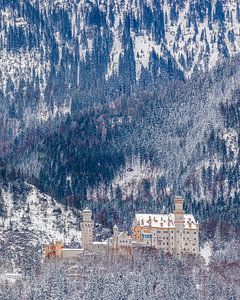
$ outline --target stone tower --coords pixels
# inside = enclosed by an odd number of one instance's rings
[[[184,212],[183,207],[184,199],[180,196],[176,196],[174,200],[175,210],[174,208],[175,224],[175,250],[177,254],[180,254],[182,252],[183,248],[183,240],[184,222]]]
[[[92,219],[92,211],[89,209],[87,208],[82,211],[82,220],[81,224],[82,238],[82,248],[87,249],[91,248],[91,247],[93,243],[93,229],[94,223]]]
[[[117,248],[118,244],[118,237],[119,233],[118,228],[116,225],[113,227],[113,248]]]

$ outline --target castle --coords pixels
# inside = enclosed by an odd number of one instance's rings
[[[136,214],[136,215],[133,221],[132,230],[132,239],[143,245],[150,246],[161,250],[166,253],[177,254],[185,253],[198,254],[199,252],[199,225],[192,214],[185,214],[183,208],[183,203],[184,201],[182,197],[175,197],[174,201],[175,209],[173,213],[169,214]]]
[[[92,211],[87,208],[82,211],[82,221],[81,223],[82,237],[81,249],[73,249],[65,248],[61,242],[56,242],[45,246],[45,258],[51,258],[55,257],[60,258],[73,258],[86,253],[102,254],[109,252],[122,252],[129,253],[135,248],[150,247],[161,250],[162,252],[179,255],[184,254],[199,254],[199,225],[192,214],[185,214],[183,207],[184,199],[178,196],[174,200],[175,208],[173,213],[169,214],[136,214],[132,224],[132,236],[129,236],[127,232],[119,232],[117,225],[113,226],[113,236],[106,240],[107,241],[97,242],[93,241],[93,231],[94,223],[92,219]]]

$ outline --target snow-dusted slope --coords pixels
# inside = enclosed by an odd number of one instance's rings
[[[11,152],[13,145],[22,143],[20,150],[14,157],[17,161],[19,153],[24,155],[23,169],[31,147],[35,143],[44,143],[49,146],[50,140],[45,143],[45,137],[52,133],[48,129],[56,128],[54,122],[52,127],[42,126],[42,136],[31,132],[25,135],[26,128],[41,124],[49,119],[59,120],[58,116],[81,112],[85,114],[83,107],[90,106],[97,110],[98,102],[117,101],[123,94],[132,95],[138,89],[132,87],[138,81],[141,90],[151,88],[154,80],[159,76],[163,83],[167,85],[169,77],[177,78],[190,77],[201,80],[201,76],[195,74],[195,69],[203,71],[210,69],[223,59],[239,53],[240,37],[240,5],[238,0],[212,0],[208,1],[196,0],[112,0],[105,1],[93,0],[64,0],[60,1],[44,0],[18,0],[0,2],[0,94],[1,98],[0,113],[0,155]],[[144,137],[151,134],[151,146],[168,164],[168,172],[180,164],[184,167],[191,164],[196,148],[211,128],[220,129],[222,133],[225,126],[219,112],[219,104],[228,102],[234,89],[238,88],[239,72],[234,75],[234,65],[229,66],[229,74],[221,81],[221,69],[214,71],[214,81],[218,82],[211,87],[211,83],[206,82],[205,93],[194,90],[194,80],[190,79],[191,85],[186,85],[185,99],[181,102],[177,93],[163,99],[169,105],[164,114],[153,120],[151,126],[142,127],[139,136],[142,144],[149,140]],[[163,171],[153,171],[146,165],[139,166],[135,161],[132,167],[128,165],[111,180],[111,188],[115,189],[119,187],[126,195],[137,195],[143,182],[150,178],[151,184],[155,186]],[[47,162],[50,167],[49,173],[53,177],[61,176],[61,181],[56,180],[55,188],[68,182],[68,175],[73,179],[79,178],[79,171],[73,177],[68,163],[66,173],[62,175],[62,158],[67,148],[56,147],[49,165],[50,152],[44,157],[44,150],[40,147],[38,151],[32,154],[29,170],[39,176],[38,171]],[[64,130],[60,129],[58,134],[54,137],[56,144],[64,144],[62,136],[67,136],[68,128],[75,125],[69,122]],[[99,193],[105,193],[106,187],[95,186],[86,192],[93,198]],[[83,138],[76,133],[72,149],[78,144],[84,143]],[[18,134],[23,132],[23,138],[10,144]],[[52,162],[58,156],[57,164],[61,165],[58,170]],[[48,190],[47,175],[43,182]],[[134,120],[134,113],[126,113]],[[150,193],[155,194],[156,188],[151,188]],[[80,188],[75,192],[78,197]],[[102,138],[106,133],[104,127]],[[174,85],[173,90],[180,87]],[[235,160],[238,154],[234,152]],[[203,99],[199,100],[199,93]],[[143,177],[137,180],[136,176]],[[199,170],[203,167],[200,163]]]
[[[140,158],[136,158],[132,160],[125,163],[127,164],[119,172],[115,177],[110,186],[108,186],[101,184],[96,188],[90,189],[87,191],[87,195],[88,199],[95,200],[107,198],[111,200],[112,192],[114,197],[119,197],[121,192],[121,199],[126,200],[132,197],[134,199],[143,196],[156,198],[159,192],[158,187],[158,183],[162,176],[164,176],[164,172],[161,172],[159,169],[152,167],[150,163],[140,162]],[[166,185],[161,192],[166,195],[170,192],[170,188]]]
[[[44,37],[46,33],[52,35],[54,46],[57,46],[59,52],[58,59],[55,63],[60,64],[63,57],[62,49],[66,46],[71,52],[78,51],[80,59],[86,60],[86,53],[91,53],[97,45],[93,44],[95,37],[93,33],[94,27],[99,27],[101,35],[104,39],[104,30],[109,31],[110,52],[107,73],[108,77],[118,71],[120,58],[126,48],[126,44],[123,36],[127,30],[132,41],[136,66],[136,76],[141,71],[141,67],[148,68],[150,61],[150,54],[153,50],[160,58],[163,54],[162,45],[166,47],[181,69],[189,76],[193,71],[194,67],[209,68],[215,65],[218,59],[227,55],[233,55],[239,52],[239,33],[240,25],[239,2],[235,0],[220,1],[214,0],[208,2],[184,0],[180,1],[168,0],[155,1],[151,0],[139,0],[135,1],[127,0],[92,1],[78,0],[72,1],[67,0],[63,1],[27,1],[28,6],[24,6],[24,1],[18,1],[15,7],[7,5],[1,9],[1,37],[2,55],[8,47],[10,51],[17,50],[26,54],[21,57],[16,53],[16,64],[7,68],[1,73],[5,83],[8,74],[13,78],[17,75],[13,68],[19,67],[20,71],[25,66],[29,67],[29,72],[25,72],[25,76],[29,77],[33,75],[31,69],[34,63],[39,66],[34,68],[43,81],[42,86],[44,90],[44,82],[50,72],[48,59],[46,59],[49,50],[49,41]],[[45,61],[39,60],[38,53],[29,51],[28,41],[21,41],[12,49],[8,45],[10,37],[13,38],[11,28],[24,33],[31,30],[36,37],[36,50],[41,49],[41,56]],[[42,26],[41,21],[50,26],[37,31],[35,27],[38,21]],[[62,25],[68,26],[69,33],[64,33],[60,30]],[[39,19],[29,17],[31,10],[37,14]],[[78,42],[79,48],[74,47],[74,42]],[[22,11],[27,7],[30,13]],[[32,66],[29,58],[33,60]],[[9,60],[13,60],[10,55]]]
[[[10,117],[19,121],[8,123],[8,127],[15,129],[12,134],[16,135],[16,126],[20,131],[22,127],[21,119],[27,125],[48,120],[60,115],[71,113],[71,99],[76,93],[79,102],[89,102],[85,93],[89,91],[89,84],[94,86],[95,80],[109,80],[121,75],[127,80],[140,79],[143,69],[149,70],[154,78],[163,71],[176,69],[189,78],[196,68],[204,71],[211,68],[224,58],[239,53],[240,49],[240,9],[238,0],[212,1],[190,0],[121,0],[96,1],[76,0],[47,1],[43,0],[19,0],[12,2],[3,2],[0,7],[0,91],[4,97],[1,112],[4,118]],[[75,91],[80,87],[80,94]]]
[[[54,240],[62,240],[65,244],[80,243],[80,239],[81,235],[78,216],[71,211],[72,210],[66,208],[47,195],[39,192],[37,188],[31,185],[26,185],[23,191],[21,188],[18,192],[4,189],[1,190],[1,206],[4,212],[0,218],[0,234],[2,242],[9,235],[20,234],[18,233],[25,234],[25,243],[27,244],[31,243],[34,245],[42,245],[47,242]]]

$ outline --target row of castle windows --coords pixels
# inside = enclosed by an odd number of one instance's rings
[[[159,234],[163,234],[161,233],[165,234],[168,234],[170,232],[168,231],[157,230],[158,235]],[[190,232],[188,231],[184,231],[183,229],[183,234],[190,234]],[[197,234],[197,232],[195,231],[192,233]],[[171,229],[171,233],[174,233],[173,229],[172,231]],[[177,232],[178,233],[180,233],[179,229]]]
[[[161,250],[166,251],[170,251],[170,250],[174,251],[174,248],[173,247],[169,249],[168,247],[164,248],[165,247],[161,248]],[[191,249],[185,248],[184,247],[183,251],[191,252]],[[194,247],[192,250],[194,253],[196,251]],[[178,253],[177,253],[178,255],[180,254]]]
[[[128,241],[126,240],[120,240],[119,243],[128,243]]]
[[[166,251],[170,250],[171,248],[169,250],[168,247],[164,248],[164,247],[161,248],[161,249]],[[189,251],[190,253],[191,249],[187,248],[184,248],[183,250],[185,251]],[[192,250],[194,253],[196,251],[194,247]],[[159,246],[165,246],[165,243],[161,244],[163,245],[159,244],[161,245]],[[174,249],[172,246],[172,252]],[[168,243],[166,243],[166,247],[167,245],[168,246]],[[149,244],[149,242],[146,243]],[[195,244],[192,245],[195,246]],[[173,243],[171,244],[173,245]],[[187,247],[187,244],[186,245]]]
[[[151,234],[143,234],[142,237],[145,238],[149,239],[153,237],[152,236]],[[161,239],[165,240],[166,239],[167,240],[171,238],[168,237],[161,237]],[[188,236],[186,239],[187,240],[191,240]],[[172,241],[174,238],[175,237],[171,237]],[[185,237],[183,237],[183,240],[185,240]],[[193,240],[196,240],[196,238],[193,238]]]
[[[161,237],[161,239],[167,239],[168,241],[169,237]],[[191,240],[188,236],[186,239],[187,240]],[[174,239],[174,237],[171,237],[171,239]],[[185,240],[185,237],[183,237],[183,240]],[[196,240],[196,238],[193,239]]]

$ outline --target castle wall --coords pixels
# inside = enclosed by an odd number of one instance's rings
[[[76,258],[80,256],[81,255],[83,255],[84,251],[84,249],[73,249],[63,248],[62,251],[62,258]]]

